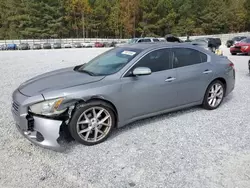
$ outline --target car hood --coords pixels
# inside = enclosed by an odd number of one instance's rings
[[[104,76],[91,76],[85,73],[74,71],[74,67],[69,67],[71,68],[67,68],[61,69],[43,74],[35,77],[27,81],[20,85],[19,90],[21,93],[27,96],[33,96],[38,94],[42,94],[45,92],[63,89],[80,85],[88,84],[91,83],[96,82],[104,78]]]
[[[250,46],[250,43],[238,42],[234,44],[236,45],[234,46]]]

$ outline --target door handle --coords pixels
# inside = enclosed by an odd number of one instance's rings
[[[212,72],[212,70],[206,70],[202,73],[205,74],[213,73]]]
[[[172,77],[168,77],[165,81],[166,82],[171,82],[175,80],[177,78]]]

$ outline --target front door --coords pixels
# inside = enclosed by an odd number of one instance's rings
[[[142,116],[161,111],[166,109],[175,107],[177,104],[177,86],[176,82],[177,78],[176,70],[172,69],[172,63],[170,60],[171,49],[167,48],[152,51],[146,55],[133,66],[122,79],[122,94],[123,112],[125,120],[132,119],[136,117]],[[136,77],[130,74],[136,67],[147,67],[151,69],[152,73],[151,75],[137,76]]]

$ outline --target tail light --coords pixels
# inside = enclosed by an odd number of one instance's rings
[[[235,68],[233,62],[232,63],[229,59],[230,64],[229,62],[229,67],[232,67],[233,71],[233,77],[235,80]]]
[[[229,60],[230,64],[229,62],[229,66],[233,68],[234,69],[235,69],[234,64],[234,63]]]

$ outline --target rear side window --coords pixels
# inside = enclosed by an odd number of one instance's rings
[[[159,40],[157,39],[153,39],[154,42],[159,42]]]
[[[176,68],[193,65],[198,64],[205,62],[207,62],[207,55],[203,53],[193,49],[187,48],[174,48],[172,49],[173,53],[173,67]]]

